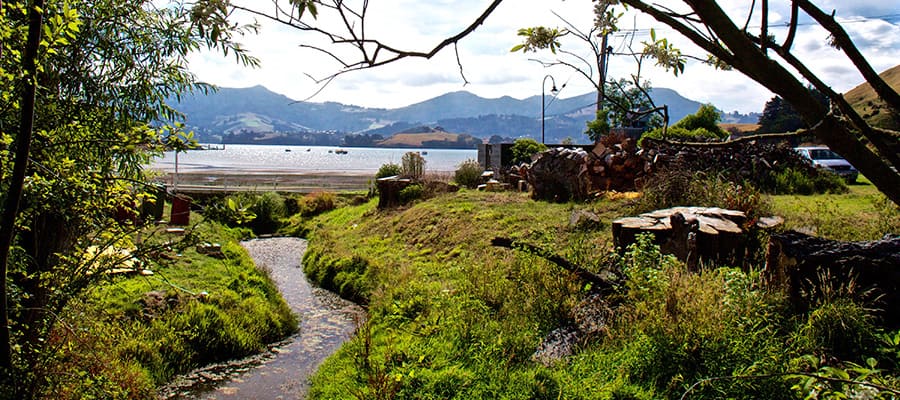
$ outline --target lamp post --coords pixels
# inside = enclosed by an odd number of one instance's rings
[[[542,93],[541,116],[541,143],[544,144],[545,142],[545,86],[548,77],[551,80],[552,84],[551,94],[556,95],[559,91],[555,84],[555,80],[552,76],[548,74],[544,78],[542,82]]]

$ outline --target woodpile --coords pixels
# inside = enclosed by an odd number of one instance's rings
[[[595,145],[591,152],[581,148],[553,148],[538,154],[525,172],[526,181],[533,189],[533,198],[561,202],[572,200],[584,200],[599,192],[606,191],[633,191],[640,188],[645,176],[651,171],[650,163],[637,148],[634,139],[614,136],[610,136]]]
[[[613,221],[612,226],[614,245],[622,251],[634,242],[639,234],[652,233],[662,252],[668,254],[672,254],[687,264],[691,269],[696,270],[701,260],[741,266],[749,249],[748,245],[752,240],[752,235],[748,235],[749,229],[772,229],[784,221],[778,217],[760,218],[754,225],[749,225],[747,216],[744,212],[711,207],[674,207],[642,214],[636,217],[625,217]]]

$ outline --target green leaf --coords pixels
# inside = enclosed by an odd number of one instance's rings
[[[525,48],[525,44],[518,44],[510,49],[510,52],[516,52],[521,50]]]
[[[828,375],[840,379],[849,380],[850,378],[849,374],[844,370],[839,368],[828,366],[824,366],[821,370]]]

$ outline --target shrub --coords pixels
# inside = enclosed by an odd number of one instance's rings
[[[608,135],[610,131],[610,125],[608,115],[609,111],[604,109],[602,110],[597,110],[595,120],[589,121],[586,123],[587,127],[585,133],[592,141],[597,142],[603,137]]]
[[[772,192],[779,194],[792,194],[809,195],[819,193],[844,193],[849,190],[844,180],[839,176],[830,172],[826,171],[813,170],[812,173],[807,173],[801,170],[793,168],[788,168],[773,175],[773,183]]]
[[[511,163],[516,164],[525,162],[526,163],[530,163],[532,156],[547,149],[545,145],[537,142],[536,140],[529,138],[516,139],[511,149],[512,157]]]
[[[662,128],[658,128],[644,133],[639,141],[640,146],[645,138],[660,139],[665,139],[688,142],[705,142],[717,140],[721,138],[718,134],[711,132],[704,128],[698,128],[691,130],[674,126],[668,128],[664,137]]]
[[[414,184],[404,188],[400,191],[399,196],[401,203],[408,203],[418,199],[422,198],[424,194],[424,187],[419,184]]]
[[[375,179],[378,179],[387,177],[400,175],[402,170],[400,165],[392,163],[387,163],[382,165],[376,173]]]
[[[252,203],[252,199],[245,195],[233,195],[224,198],[220,201],[215,201],[204,207],[203,214],[205,218],[215,221],[230,227],[245,226],[257,216],[249,209]]]
[[[332,210],[336,208],[336,194],[329,192],[316,192],[306,195],[297,201],[299,210],[297,211],[301,216],[306,217],[314,216]]]
[[[667,129],[665,138],[669,139],[694,142],[699,141],[703,142],[708,141],[724,139],[728,136],[727,132],[717,125],[721,118],[715,107],[709,104],[705,104],[700,107],[696,113],[688,115]],[[647,137],[655,139],[663,139],[663,131],[661,127],[647,132],[641,137],[641,141]]]
[[[727,132],[722,129],[718,124],[721,119],[720,115],[713,105],[709,104],[705,104],[700,106],[696,112],[686,116],[672,126],[674,128],[682,128],[689,131],[693,131],[701,129],[714,135],[720,138],[727,138]]]
[[[280,219],[284,217],[285,209],[284,200],[277,192],[267,192],[255,198],[253,204],[249,207],[249,211],[253,212],[256,217],[247,225],[257,234],[264,234],[273,233],[277,231],[281,224]]]
[[[484,170],[478,162],[472,159],[468,159],[459,165],[454,177],[456,183],[461,186],[469,188],[473,188],[477,187],[479,183]]]
[[[417,152],[407,152],[402,156],[401,163],[401,174],[415,181],[417,181],[421,179],[423,175],[426,162],[424,158]]]

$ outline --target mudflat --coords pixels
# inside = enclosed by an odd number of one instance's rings
[[[353,191],[368,190],[374,179],[374,173],[355,171],[323,171],[299,172],[267,171],[239,172],[209,170],[211,171],[182,172],[178,174],[177,181],[178,190],[182,192],[225,192],[248,191],[272,191],[306,193],[321,191]],[[175,183],[175,178],[173,173],[163,173],[155,180],[164,184],[171,189]]]

